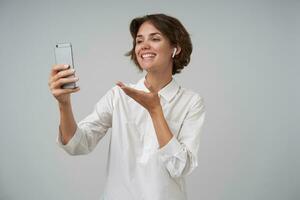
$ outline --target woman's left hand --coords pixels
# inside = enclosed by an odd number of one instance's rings
[[[150,114],[158,110],[162,110],[161,109],[160,99],[157,92],[156,93],[149,83],[145,80],[145,85],[149,90],[151,92],[146,92],[139,90],[137,90],[131,87],[129,87],[125,85],[121,82],[118,82],[117,84],[126,94],[132,98],[146,109],[147,109]]]

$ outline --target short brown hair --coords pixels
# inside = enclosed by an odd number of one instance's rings
[[[191,40],[189,34],[179,20],[173,17],[163,14],[153,14],[149,15],[146,15],[142,17],[138,17],[133,19],[130,24],[130,32],[133,38],[133,46],[131,50],[125,56],[131,56],[131,58],[141,71],[142,69],[137,60],[135,53],[136,40],[137,33],[141,25],[145,22],[149,22],[159,30],[164,36],[168,38],[171,44],[175,46],[180,46],[181,52],[173,58],[174,64],[173,62],[172,75],[180,73],[183,68],[189,64],[190,60],[190,56],[192,52],[192,45]]]

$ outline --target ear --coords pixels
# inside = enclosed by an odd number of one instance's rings
[[[180,54],[181,50],[181,48],[178,44],[176,47],[177,49],[175,55],[176,55]]]

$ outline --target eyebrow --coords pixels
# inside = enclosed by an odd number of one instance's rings
[[[157,32],[152,33],[148,34],[151,36],[156,35],[161,35],[161,33]],[[137,35],[136,38],[144,37],[143,36],[143,35]]]

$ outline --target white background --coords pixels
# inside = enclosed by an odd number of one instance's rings
[[[1,113],[0,152],[0,200],[68,200],[99,199],[104,185],[110,131],[91,154],[83,156],[69,156],[55,144],[59,119],[57,103],[50,93],[47,84],[51,66],[54,64],[54,47],[57,42],[72,42],[74,50],[74,58],[81,91],[72,96],[74,112],[77,122],[91,112],[96,102],[119,80],[129,83],[135,83],[142,75],[124,54],[131,48],[132,41],[129,31],[129,24],[132,18],[150,13],[166,13],[179,19],[190,32],[194,48],[190,65],[181,74],[174,76],[183,86],[199,93],[204,97],[207,111],[207,116],[202,135],[199,156],[199,167],[187,179],[189,200],[295,200],[300,198],[299,169],[299,121],[300,117],[299,72],[299,1],[143,1],[18,1],[6,1],[0,0],[0,85],[1,89],[0,106]]]

